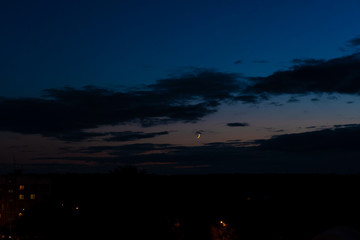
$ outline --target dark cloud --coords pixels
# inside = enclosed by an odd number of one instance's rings
[[[62,132],[57,133],[55,132],[51,134],[48,134],[48,136],[50,136],[66,142],[76,142],[88,140],[92,138],[99,137],[107,136],[109,134],[105,133],[90,132],[78,131],[66,131],[68,132],[60,133]]]
[[[220,104],[225,101],[232,101],[253,102],[254,98],[244,97],[236,97],[243,87],[238,80],[238,74],[223,73],[207,70],[195,70],[177,77],[158,80],[155,84],[147,85],[140,89],[134,89],[121,92],[117,92],[92,86],[88,86],[82,89],[76,89],[68,87],[59,89],[46,89],[43,98],[20,98],[16,99],[0,98],[0,111],[3,116],[0,120],[0,131],[9,131],[26,134],[41,134],[48,137],[54,137],[66,141],[79,141],[104,135],[100,133],[91,133],[83,130],[95,128],[105,125],[111,125],[131,123],[138,123],[144,127],[177,122],[195,122],[210,114],[216,112]],[[142,137],[151,137],[151,135],[142,135]],[[119,139],[125,137],[118,134]]]
[[[303,133],[278,135],[271,138],[245,142],[238,140],[208,143],[200,146],[183,146],[167,144],[153,144],[149,143],[139,144],[128,144],[120,146],[93,146],[81,149],[77,152],[89,155],[80,157],[78,155],[61,157],[36,158],[43,164],[47,161],[63,161],[64,165],[69,164],[84,164],[86,170],[91,166],[95,166],[91,169],[112,169],[116,166],[123,164],[130,164],[147,169],[151,172],[161,172],[169,174],[176,173],[217,173],[228,172],[263,173],[296,172],[301,173],[316,172],[329,173],[333,172],[342,173],[359,173],[360,165],[359,161],[360,151],[358,144],[360,137],[360,124],[336,125],[332,128]],[[99,153],[102,157],[96,157]]]
[[[125,132],[115,132],[109,133],[113,136],[103,139],[106,141],[110,141],[108,142],[114,141],[118,142],[123,141],[132,141],[136,140],[143,139],[153,138],[157,136],[166,135],[170,133],[168,131],[156,132],[149,133],[139,132],[127,131],[123,131]]]
[[[123,131],[125,132],[103,132],[105,133],[97,132],[72,131],[72,132],[59,133],[55,133],[51,136],[53,137],[66,142],[77,142],[82,141],[89,140],[96,137],[102,137],[105,141],[113,142],[114,141],[118,142],[125,141],[132,141],[136,140],[143,139],[153,138],[157,136],[170,134],[169,133],[168,131],[167,131],[147,133],[143,132]]]
[[[339,124],[332,126],[335,128],[343,128],[346,127],[344,128],[349,127],[355,127],[355,128],[360,126],[359,124]]]
[[[131,123],[138,123],[144,127],[177,122],[196,122],[208,115],[216,112],[222,102],[240,101],[246,103],[257,103],[267,99],[266,95],[275,94],[290,94],[323,93],[339,93],[358,94],[360,90],[360,53],[325,61],[312,59],[294,60],[297,65],[290,70],[277,72],[267,77],[249,78],[250,86],[239,80],[240,76],[236,74],[218,72],[204,69],[195,69],[191,72],[174,77],[159,80],[153,84],[141,88],[118,92],[89,86],[82,89],[67,88],[57,89],[46,89],[43,98],[22,98],[16,99],[0,98],[0,110],[2,114],[0,121],[0,131],[9,131],[27,134],[41,134],[48,137],[53,137],[66,141],[81,141],[96,137],[105,137],[103,133],[92,133],[85,130],[99,127],[105,125],[111,125]],[[118,139],[125,138],[124,135],[118,134]],[[297,100],[293,96],[289,101],[293,102]],[[115,139],[114,135],[107,140]],[[151,137],[151,135],[143,135],[143,137]]]
[[[321,93],[335,93],[356,94],[360,94],[360,54],[356,53],[351,55],[332,59],[327,61],[310,59],[312,60],[296,60],[299,64],[288,70],[276,72],[269,76],[265,77],[248,78],[253,84],[245,91],[249,93],[265,94],[298,94]]]
[[[232,99],[235,101],[243,101],[245,103],[258,103],[260,100],[262,98],[256,95],[239,95],[241,96],[237,96]]]
[[[294,65],[293,69],[294,68],[296,68],[302,66],[317,65],[325,62],[324,60],[314,59],[293,59],[292,62]]]
[[[270,150],[301,153],[304,152],[330,152],[339,151],[343,152],[350,151],[359,151],[358,144],[360,140],[360,124],[351,124],[349,125],[335,125],[334,128],[328,129],[319,130],[311,132],[300,133],[296,134],[287,134],[275,136],[268,140],[260,140],[256,143],[260,144],[258,148],[261,150]]]
[[[236,64],[242,64],[244,62],[241,60],[237,60],[233,63]]]
[[[281,129],[269,128],[264,128],[267,130],[274,133],[284,132],[286,130]]]
[[[202,130],[196,130],[195,133],[195,135],[202,134],[206,131]]]
[[[229,127],[244,127],[249,126],[249,124],[245,122],[235,122],[231,123],[227,123],[226,125]]]
[[[283,105],[283,104],[278,102],[272,102],[268,104],[278,107],[284,106]]]
[[[59,89],[46,89],[43,98],[0,98],[0,111],[3,115],[0,119],[0,131],[8,131],[26,134],[40,134],[47,137],[53,137],[67,142],[88,140],[92,138],[110,136],[107,140],[112,141],[124,139],[153,137],[152,135],[140,134],[132,137],[130,133],[126,134],[95,133],[89,131],[100,126],[133,123],[137,123],[144,127],[179,122],[196,122],[209,115],[216,112],[221,104],[230,102],[257,103],[268,99],[269,95],[284,94],[336,93],[360,94],[360,53],[326,61],[313,59],[294,59],[295,66],[286,71],[280,71],[266,77],[254,77],[245,79],[238,74],[226,73],[203,69],[194,69],[188,73],[159,80],[152,84],[137,88],[120,91],[115,91],[89,86],[82,89],[76,89],[68,87]],[[288,101],[293,102],[297,99],[293,97]],[[277,106],[281,106],[280,103],[272,102]]]
[[[282,129],[277,129],[279,130],[274,130],[274,132],[279,133],[280,132],[284,132],[284,130]]]
[[[85,153],[101,153],[106,152],[112,155],[122,155],[120,156],[126,155],[126,156],[134,154],[138,154],[156,150],[157,151],[172,150],[177,149],[176,147],[170,144],[161,144],[143,143],[140,143],[136,144],[129,144],[118,146],[93,146],[81,149],[80,152]]]
[[[359,47],[360,45],[360,37],[355,37],[357,38],[354,38],[348,41],[348,46],[355,47]]]
[[[286,102],[290,103],[293,103],[301,101],[293,96],[291,97],[289,98],[291,99],[287,99],[289,100]]]
[[[311,100],[312,102],[316,102],[319,101],[319,98],[312,98]]]
[[[336,96],[331,95],[326,98],[329,100],[336,100],[339,98]]]
[[[200,98],[201,99],[213,101],[224,100],[233,98],[233,94],[239,92],[242,88],[239,81],[236,79],[240,76],[237,74],[224,73],[211,71],[199,71],[195,70],[194,72],[184,74],[179,77],[158,80],[155,84],[149,85],[149,89],[158,96],[160,96],[168,100],[188,100]]]
[[[235,141],[227,142],[217,142],[207,143],[201,146],[185,146],[169,144],[138,143],[134,144],[127,144],[119,146],[92,146],[80,149],[79,152],[92,154],[99,153],[107,153],[113,155],[123,156],[124,154],[128,155],[147,155],[143,153],[150,153],[154,151],[161,152],[167,155],[171,155],[173,157],[176,155],[180,155],[192,153],[199,153],[204,154],[209,151],[215,153],[217,150],[222,149],[227,151],[231,149],[236,152],[240,147],[247,147],[253,144],[253,142],[244,142],[240,140]]]

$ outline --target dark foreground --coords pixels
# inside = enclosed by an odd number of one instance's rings
[[[2,236],[7,237],[11,233],[13,238],[22,239],[189,239],[312,239],[321,232],[337,227],[345,227],[360,232],[360,175],[213,175],[191,176],[159,176],[116,172],[111,174],[97,175],[60,175],[52,176],[51,193],[51,200],[26,210],[23,215],[13,222],[2,226]]]

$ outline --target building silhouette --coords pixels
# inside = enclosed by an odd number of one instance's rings
[[[51,178],[47,176],[43,175],[23,175],[18,170],[17,172],[5,175],[0,176],[0,226],[3,226],[12,222],[20,218],[24,215],[26,211],[35,206],[41,204],[50,200],[51,196]]]

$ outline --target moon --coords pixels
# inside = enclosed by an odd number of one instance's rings
[[[202,136],[200,135],[205,131],[201,130],[194,130],[193,133],[194,134],[196,139],[198,139]]]

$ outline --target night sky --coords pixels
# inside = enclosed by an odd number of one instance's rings
[[[12,170],[14,162],[26,172],[42,173],[51,172],[106,172],[120,166],[131,165],[152,173],[170,174],[239,173],[360,173],[360,29],[360,2],[356,0],[332,1],[318,0],[268,1],[262,0],[238,1],[186,1],[141,1],[133,0],[111,1],[72,0],[35,1],[1,0],[0,8],[0,173]]]

